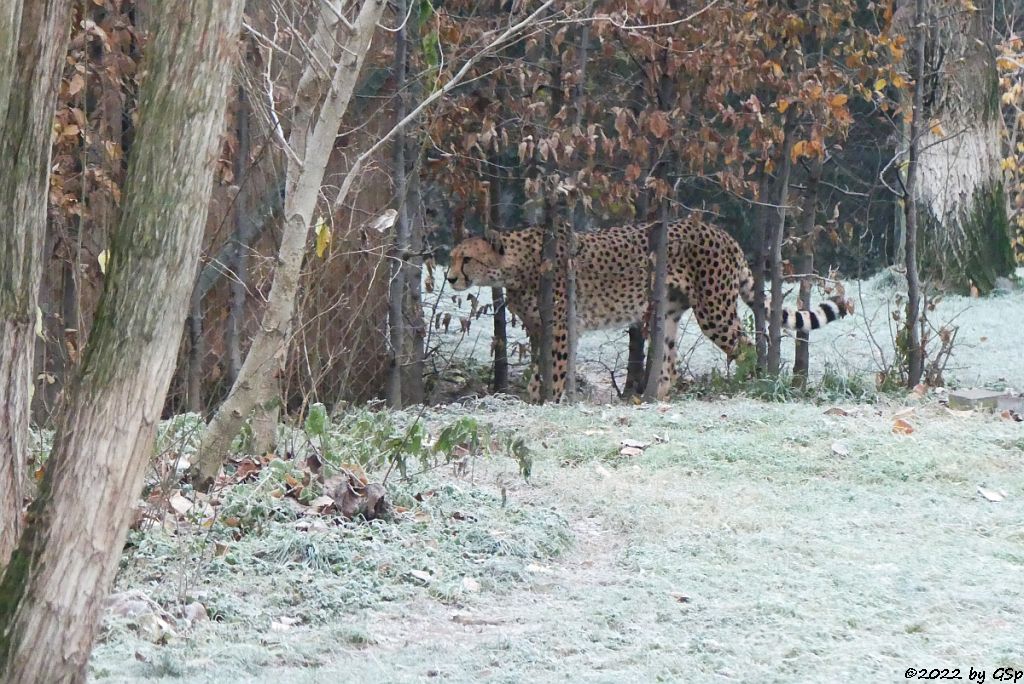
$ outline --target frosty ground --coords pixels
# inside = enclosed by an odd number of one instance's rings
[[[590,403],[569,407],[532,407],[510,398],[484,398],[394,417],[399,426],[420,417],[432,431],[470,415],[500,434],[522,437],[533,455],[532,476],[524,481],[517,461],[498,449],[401,480],[393,473],[387,487],[399,511],[394,521],[316,526],[255,485],[244,501],[259,523],[243,534],[201,525],[134,533],[114,591],[154,610],[110,612],[89,673],[97,681],[417,682],[674,681],[772,682],[902,680],[907,668],[1024,668],[1024,424],[992,413],[950,411],[935,395],[849,397],[840,382],[822,390],[817,401],[764,402],[744,397],[679,398],[653,407]],[[1023,386],[1024,295],[943,302],[962,324],[954,378],[963,385]],[[853,379],[856,365],[871,374],[872,352],[848,352],[871,324],[884,331],[886,315],[868,306],[813,347],[812,364],[833,348]],[[621,454],[623,439],[647,445],[634,455]],[[200,603],[212,619],[202,619],[184,606]],[[881,307],[882,294],[866,299]]]

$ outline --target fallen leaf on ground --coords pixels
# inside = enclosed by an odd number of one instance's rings
[[[914,430],[913,426],[908,422],[901,418],[899,418],[894,421],[892,429],[893,433],[907,435],[912,434]]]
[[[826,415],[840,417],[846,417],[850,415],[847,411],[841,408],[837,407],[831,407],[823,413]]]
[[[169,497],[169,504],[173,510],[180,515],[184,515],[192,508],[193,504],[178,491],[176,491]]]
[[[850,452],[849,448],[841,442],[836,441],[831,445],[831,449],[832,453],[838,456],[843,457],[848,456]]]
[[[409,574],[425,583],[429,583],[433,578],[431,574],[425,571],[417,570],[411,570]]]
[[[1006,492],[999,490],[992,490],[978,485],[977,491],[982,497],[991,502],[1002,502],[1006,497]]]
[[[335,505],[335,500],[328,496],[323,495],[312,500],[309,504],[310,507],[316,509],[321,512]]]

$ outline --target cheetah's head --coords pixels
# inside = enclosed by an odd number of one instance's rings
[[[456,292],[464,290],[471,286],[493,286],[498,287],[506,285],[502,267],[505,253],[504,247],[499,237],[493,236],[488,238],[476,237],[470,238],[457,245],[451,253],[451,264],[446,278]]]

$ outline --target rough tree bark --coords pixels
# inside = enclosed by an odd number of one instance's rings
[[[814,232],[818,195],[824,160],[819,156],[815,156],[811,161],[797,234],[800,241],[798,256],[794,260],[796,273],[803,274],[800,281],[799,295],[800,309],[805,310],[809,309],[814,265]],[[793,382],[796,387],[806,387],[809,368],[809,330],[797,330],[793,374]]]
[[[904,202],[906,239],[905,252],[908,295],[906,314],[898,345],[905,353],[907,368],[907,386],[913,388],[919,383],[923,372],[923,354],[918,326],[921,308],[920,281],[918,270],[918,236],[920,212],[918,208],[918,184],[922,169],[921,158],[924,109],[924,97],[926,65],[926,25],[928,9],[926,0],[916,0],[914,23],[913,72],[915,83],[913,94],[913,107],[909,131],[907,175]]]
[[[22,0],[7,0],[0,10],[0,207],[5,224],[0,231],[0,569],[6,563],[20,535],[24,476],[29,449],[29,429],[36,322],[45,235],[52,124],[62,65],[68,42],[70,0],[33,0],[23,5]]]
[[[967,293],[972,284],[983,294],[992,290],[998,277],[1011,275],[1015,267],[1011,233],[1005,200],[1001,167],[1001,108],[994,42],[990,36],[994,0],[977,1],[978,10],[968,11],[960,0],[940,0],[928,3],[923,20],[928,28],[925,40],[921,121],[915,141],[919,141],[917,202],[920,267],[924,276]]]
[[[284,222],[274,279],[260,326],[229,394],[205,430],[197,457],[189,474],[197,487],[207,489],[212,485],[233,440],[248,417],[264,408],[268,402],[278,403],[280,374],[286,351],[308,236],[319,197],[325,171],[343,117],[353,94],[369,45],[386,5],[382,0],[364,0],[350,30],[340,19],[340,3],[335,0],[322,3],[310,49],[315,58],[306,65],[295,94],[288,145],[290,150],[285,192]],[[325,73],[320,65],[333,65],[332,73]]]
[[[190,3],[161,3],[150,48],[140,104],[140,125],[129,164],[120,223],[112,239],[110,260],[102,297],[80,369],[73,380],[68,409],[61,418],[38,497],[31,506],[29,523],[0,583],[0,682],[83,682],[103,602],[115,572],[133,508],[152,449],[157,424],[174,367],[201,246],[243,4],[242,0],[195,0]]]

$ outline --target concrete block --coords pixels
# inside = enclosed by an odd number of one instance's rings
[[[954,390],[949,393],[949,407],[958,410],[977,410],[1000,411],[1009,410],[1019,413],[1024,412],[1024,397],[1015,397],[1004,392],[981,389]]]

